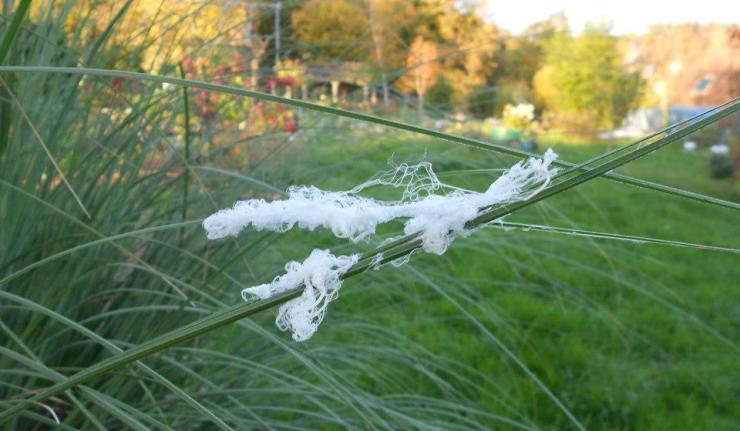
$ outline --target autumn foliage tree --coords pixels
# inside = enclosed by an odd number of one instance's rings
[[[498,33],[494,25],[485,23],[481,17],[471,12],[462,13],[456,12],[446,12],[438,17],[437,26],[444,48],[440,53],[442,65],[442,73],[453,86],[456,106],[464,106],[467,98],[475,88],[486,85],[497,67],[495,56],[496,52],[499,47]]]
[[[440,70],[440,63],[438,57],[437,48],[436,44],[420,36],[415,38],[409,49],[408,55],[406,61],[406,72],[399,81],[399,86],[405,91],[414,91],[417,97],[417,108],[419,116],[422,116],[424,112],[424,98],[430,88],[436,83]]]

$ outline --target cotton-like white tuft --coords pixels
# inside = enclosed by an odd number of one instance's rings
[[[291,331],[293,339],[300,342],[309,339],[317,330],[325,315],[328,304],[337,298],[342,282],[340,277],[358,261],[359,255],[343,256],[335,256],[327,250],[315,249],[303,263],[292,261],[286,264],[286,273],[275,278],[272,282],[242,290],[242,297],[246,300],[256,297],[260,299],[265,299],[286,291],[297,288],[303,284],[304,290],[301,296],[285,303],[279,308],[276,323],[279,329],[283,331]]]
[[[546,187],[557,170],[550,165],[558,156],[549,149],[541,159],[532,158],[514,165],[496,180],[482,193],[463,190],[440,182],[428,162],[411,165],[403,164],[348,191],[336,192],[324,191],[312,186],[290,187],[288,199],[270,202],[258,199],[237,202],[233,208],[221,210],[205,219],[203,225],[210,240],[236,235],[249,225],[257,230],[286,231],[294,227],[311,230],[321,227],[331,230],[338,238],[348,238],[354,242],[366,239],[374,234],[377,225],[401,218],[405,219],[404,234],[420,234],[423,251],[442,255],[455,237],[469,234],[465,224],[476,217],[483,208],[523,200],[536,194]],[[282,331],[291,331],[294,341],[304,341],[313,336],[324,317],[328,303],[337,298],[342,282],[341,277],[359,260],[359,255],[336,257],[326,250],[315,249],[303,263],[293,261],[286,264],[286,274],[277,277],[270,283],[244,289],[241,294],[246,301],[254,297],[265,299],[285,291],[305,286],[301,296],[284,304],[279,308],[276,323]],[[403,189],[401,200],[388,202],[360,196],[360,192],[375,185]],[[396,267],[406,263],[411,255],[407,255],[392,262]],[[382,263],[382,255],[377,255],[369,267],[376,268]],[[435,194],[442,189],[448,190],[448,194]]]
[[[411,166],[404,164],[348,191],[335,192],[322,190],[312,186],[290,187],[287,199],[269,202],[258,199],[237,202],[233,208],[221,210],[205,219],[203,225],[210,240],[239,235],[240,231],[249,226],[257,230],[284,232],[296,226],[303,229],[312,230],[321,227],[328,229],[338,238],[347,238],[355,242],[366,239],[375,234],[376,226],[398,218],[406,219],[404,230],[405,234],[421,233],[424,251],[442,255],[454,237],[466,234],[464,224],[474,218],[481,208],[523,199],[532,194],[531,188],[536,184],[546,184],[557,169],[549,167],[557,155],[549,149],[541,159],[532,158],[516,164],[490,185],[487,191],[483,193],[464,191],[440,182],[432,170],[430,163],[426,162]],[[358,195],[364,190],[375,185],[403,189],[403,197],[398,201],[382,201]],[[452,190],[444,195],[434,193],[441,189]]]

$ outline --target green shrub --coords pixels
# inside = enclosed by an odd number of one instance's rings
[[[427,108],[427,112],[434,117],[440,117],[451,111],[453,104],[454,88],[448,79],[443,75],[438,78],[436,82],[429,90],[426,96]]]
[[[485,85],[482,85],[474,87],[467,99],[468,111],[476,118],[481,119],[490,117],[494,115],[496,106],[495,92],[493,88]]]
[[[735,166],[735,162],[731,156],[724,154],[712,154],[709,159],[709,168],[710,176],[718,179],[727,178],[731,176],[734,170]]]

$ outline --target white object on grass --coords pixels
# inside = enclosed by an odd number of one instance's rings
[[[696,142],[692,141],[687,141],[683,143],[683,150],[686,152],[694,152],[696,151],[698,147]]]
[[[422,251],[442,255],[455,237],[470,234],[465,224],[476,217],[482,209],[495,205],[528,199],[545,188],[556,171],[551,165],[557,155],[549,149],[541,159],[531,158],[524,162],[518,162],[497,179],[482,193],[463,190],[440,182],[428,162],[411,165],[403,164],[348,191],[338,192],[323,191],[313,186],[290,187],[288,199],[270,202],[258,199],[237,202],[232,209],[221,210],[205,219],[203,225],[210,240],[238,235],[240,231],[250,225],[257,230],[286,231],[297,225],[301,228],[312,230],[320,226],[329,229],[338,237],[359,241],[374,235],[377,225],[405,217],[405,235],[419,233],[422,240]],[[304,341],[313,336],[324,317],[328,303],[336,299],[342,283],[341,278],[359,259],[359,255],[335,256],[327,250],[315,249],[303,263],[293,261],[286,264],[286,274],[277,277],[270,283],[244,289],[241,296],[248,301],[254,297],[264,299],[305,285],[301,296],[284,304],[279,308],[276,323],[279,329],[292,332],[293,340]],[[375,185],[404,189],[401,200],[388,202],[360,196],[360,192]],[[407,263],[410,255],[391,262],[397,266]],[[377,268],[383,259],[378,255],[371,263],[371,267]],[[450,190],[445,196],[434,193],[441,189]]]
[[[728,145],[726,144],[715,144],[709,147],[711,153],[721,155],[725,154],[729,154],[730,150]]]
[[[300,342],[308,339],[313,335],[324,318],[328,304],[337,298],[342,282],[340,277],[358,261],[359,255],[343,256],[335,256],[327,250],[315,249],[303,263],[292,261],[286,264],[286,274],[277,277],[270,283],[249,288],[242,290],[242,297],[246,300],[256,297],[260,299],[266,299],[283,292],[297,288],[302,284],[305,286],[302,295],[285,303],[279,307],[276,324],[281,331],[291,331],[293,339]]]
[[[532,195],[532,186],[541,185],[536,193],[547,185],[551,177],[557,170],[549,166],[557,156],[552,150],[548,150],[542,159],[531,158],[524,162],[517,163],[491,184],[487,191],[482,193],[463,190],[440,182],[428,162],[411,165],[403,164],[391,171],[382,174],[348,191],[325,191],[312,186],[291,187],[288,191],[288,199],[269,202],[262,199],[254,199],[236,202],[233,208],[218,211],[204,220],[203,225],[209,239],[217,239],[236,235],[250,225],[256,230],[283,232],[295,227],[311,230],[321,227],[331,230],[334,235],[340,238],[348,238],[354,242],[366,239],[375,233],[377,225],[401,218],[406,219],[404,234],[421,233],[424,251],[442,255],[454,237],[466,234],[465,224],[477,216],[480,209],[493,205],[522,200]],[[403,197],[398,201],[382,201],[361,196],[360,192],[372,186],[384,186],[403,189]],[[452,190],[444,195],[434,194],[441,189]]]

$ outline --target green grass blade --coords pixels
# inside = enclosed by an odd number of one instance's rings
[[[210,315],[204,318],[153,339],[121,353],[99,362],[95,365],[85,369],[50,387],[0,413],[0,424],[4,422],[36,403],[49,398],[87,381],[94,379],[119,368],[190,339],[209,332],[299,296],[302,292],[302,288],[296,288],[263,301],[235,305]],[[7,292],[0,291],[0,296],[8,296]]]
[[[27,358],[10,349],[0,346],[0,351],[4,351],[8,357],[15,355],[20,358],[20,362],[27,360],[37,363],[33,365],[44,364],[21,339],[18,335],[0,319],[0,327],[12,341],[18,345],[24,353]],[[105,428],[99,421],[85,406],[82,402],[80,402],[71,390],[63,392],[87,419],[91,422],[94,427],[99,430],[105,430]],[[53,379],[53,370],[43,367],[43,370],[38,369],[38,371],[46,373]],[[81,388],[85,388],[83,385]]]
[[[464,307],[444,290],[433,281],[422,273],[412,267],[410,271],[444,298],[451,304],[489,339],[499,349],[523,371],[569,419],[577,429],[585,431],[585,427],[551,390],[545,385],[529,367],[494,334]]]
[[[666,132],[659,138],[650,143],[638,148],[607,162],[551,186],[529,199],[482,214],[469,223],[469,227],[475,227],[489,222],[539,201],[562,192],[613,170],[659,149],[688,135],[704,127],[730,115],[740,110],[740,98],[736,98],[729,104],[722,109],[705,116],[700,115],[698,119],[678,129],[669,128],[670,131]]]
[[[191,221],[151,227],[132,231],[116,235],[108,236],[69,248],[34,262],[7,275],[0,280],[0,285],[5,284],[14,279],[45,264],[72,254],[83,249],[127,238],[135,237],[143,234],[158,232],[182,228],[200,223],[202,220],[191,220]]]
[[[69,191],[88,219],[91,217],[89,212],[75,190],[69,182],[66,175],[53,155],[41,135],[28,115],[20,101],[16,96],[6,81],[0,76],[0,84],[7,90],[7,94],[11,97],[12,101],[16,104],[18,111],[28,125],[36,140],[42,148],[58,174],[61,178],[65,186]]]
[[[607,232],[601,232],[569,228],[531,224],[511,222],[497,222],[494,226],[500,226],[506,228],[511,228],[529,231],[535,231],[564,234],[599,239],[604,239],[626,241],[641,244],[652,244],[712,251],[734,254],[740,254],[740,249],[735,248],[723,247],[694,243],[638,236],[626,235]]]
[[[109,22],[104,30],[95,41],[86,54],[82,63],[82,64],[87,65],[91,64],[91,63],[99,51],[111,35],[115,26],[119,23],[126,13],[134,0],[127,0],[120,8],[114,17]]]
[[[184,223],[187,217],[189,177],[190,169],[189,165],[190,159],[190,148],[191,142],[190,119],[187,86],[182,87],[183,98],[184,120],[184,129],[185,133],[183,171],[183,183],[182,204],[181,221]],[[185,79],[185,72],[181,62],[178,66],[181,78]],[[182,244],[184,233],[184,227],[180,231],[180,243]]]
[[[192,80],[142,73],[103,69],[87,68],[40,66],[0,66],[0,72],[43,73],[61,73],[143,80],[160,83],[167,83],[180,86],[190,86],[206,90],[254,98],[353,119],[377,124],[465,145],[519,157],[537,156],[535,154],[502,145],[451,134],[403,122],[355,111],[317,104],[297,99],[293,99],[227,85],[215,84]],[[602,176],[606,178],[628,184],[732,209],[740,210],[740,204],[650,182],[616,174],[610,172]],[[576,164],[560,160],[553,162],[559,166],[570,168],[577,166]],[[737,103],[737,99],[727,103]]]
[[[21,27],[22,22],[31,3],[31,0],[21,0],[6,31],[0,44],[0,65],[3,64],[13,42]],[[2,100],[0,103],[0,155],[2,155],[8,143],[10,130],[10,125],[12,104],[9,100]],[[6,99],[6,88],[0,89],[0,96]],[[7,80],[11,86],[14,80],[11,76]]]
[[[3,154],[8,145],[10,132],[10,124],[12,119],[11,115],[12,103],[10,99],[8,87],[11,87],[15,85],[15,79],[14,75],[9,75],[6,80],[7,84],[5,85],[0,85],[0,156]]]
[[[21,304],[33,311],[46,315],[59,322],[60,322],[100,344],[114,354],[119,354],[123,352],[120,348],[103,337],[97,334],[86,327],[30,300],[18,296],[11,293],[0,290],[0,297],[13,302]],[[146,365],[140,362],[136,364],[142,369],[142,371],[156,381],[169,389],[181,399],[193,408],[201,413],[221,429],[226,430],[231,430],[231,428],[212,412],[181,389],[176,385],[154,370]]]
[[[31,4],[31,0],[21,0],[6,31],[0,44],[0,64],[3,63],[12,43],[20,29],[23,20]]]
[[[84,59],[79,64],[85,66],[90,64],[111,35],[115,27],[122,19],[133,2],[133,0],[127,0],[120,8],[114,17],[108,23],[102,33],[98,36],[85,55]],[[69,112],[73,112],[71,108],[76,99],[78,93],[77,89],[82,77],[78,76],[70,85],[65,87],[66,95],[64,96],[64,105],[51,128],[51,132],[47,139],[50,142],[54,142],[57,137],[57,133],[63,129],[61,126],[67,118]]]
[[[53,381],[60,381],[66,377],[50,368],[49,368],[40,361],[35,356],[29,357],[24,356],[10,349],[0,346],[0,354],[28,367],[43,375],[47,379]],[[117,408],[109,403],[103,398],[99,396],[100,393],[80,384],[80,390],[93,402],[97,404],[103,409],[118,417],[125,423],[139,429],[147,429],[135,419],[129,415],[122,412]],[[73,403],[90,421],[96,429],[103,430],[106,429],[100,422],[70,390],[63,392]],[[63,421],[65,418],[59,418]]]

